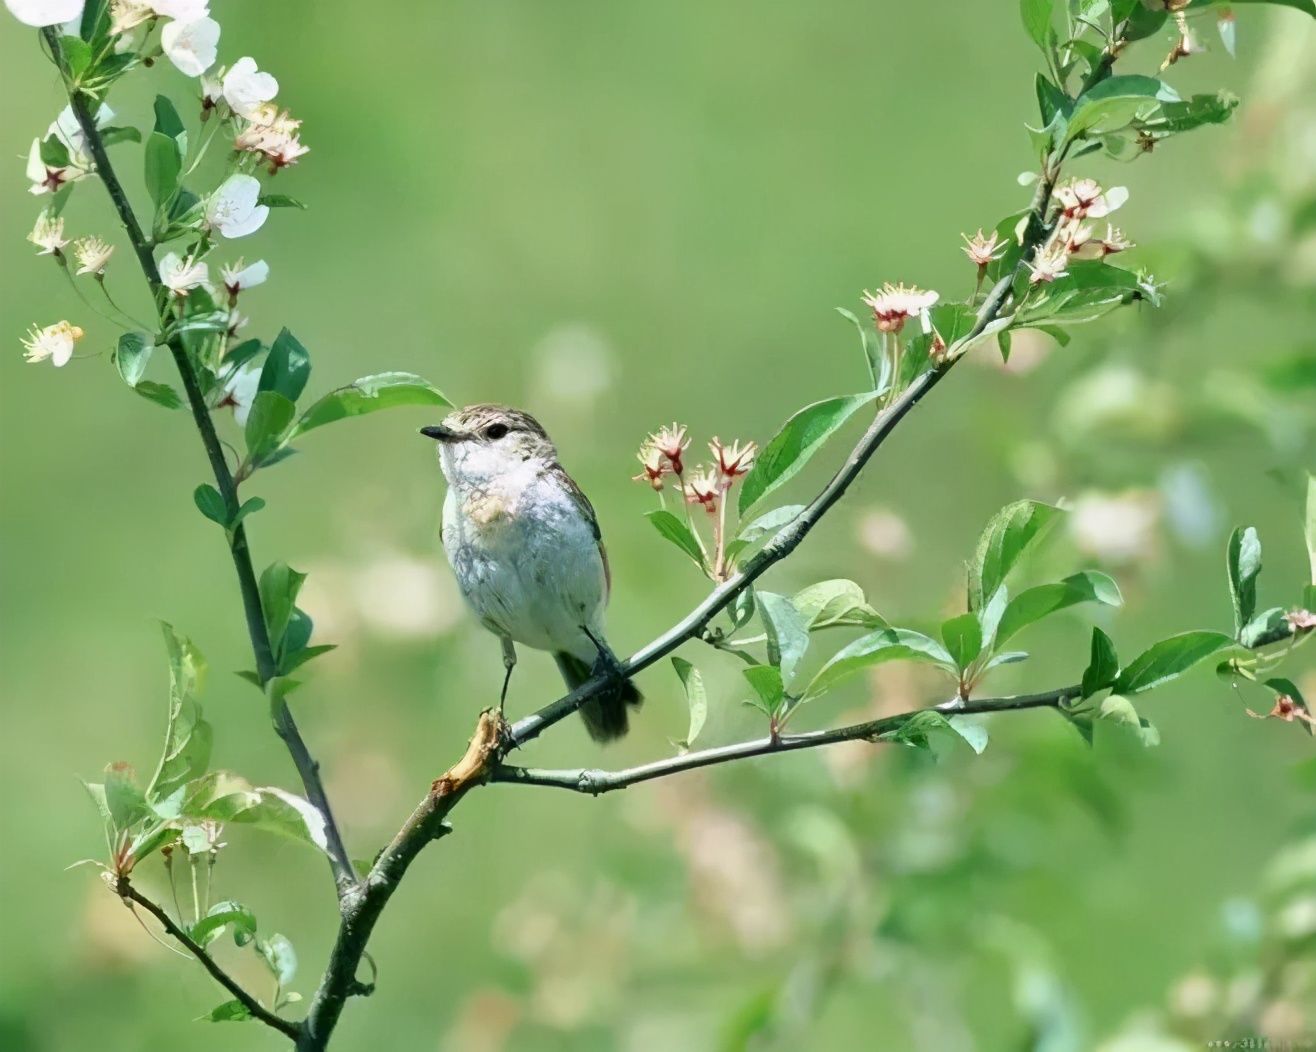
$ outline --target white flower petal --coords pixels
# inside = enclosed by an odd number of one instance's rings
[[[274,98],[278,91],[278,82],[272,75],[258,71],[256,61],[251,56],[243,56],[225,72],[222,83],[223,94],[232,111],[250,120],[262,106]]]
[[[217,57],[217,47],[220,35],[220,26],[214,19],[203,17],[190,22],[170,21],[161,31],[161,45],[173,64],[185,75],[199,77],[213,65]]]
[[[43,184],[46,178],[46,167],[41,158],[40,150],[41,144],[41,139],[34,139],[29,154],[25,174],[29,181],[35,184]]]
[[[5,6],[17,19],[25,24],[39,28],[68,22],[80,17],[84,6],[84,0],[5,0]]]
[[[1118,186],[1105,191],[1104,196],[1106,204],[1106,213],[1112,212],[1116,210],[1126,203],[1129,197],[1129,192],[1127,188],[1122,186]]]
[[[209,15],[208,0],[151,0],[150,6],[156,14],[185,23],[199,20]]]
[[[268,206],[261,205],[255,208],[243,218],[234,220],[219,226],[220,233],[227,238],[239,238],[255,232],[262,226],[268,217],[270,210]]]

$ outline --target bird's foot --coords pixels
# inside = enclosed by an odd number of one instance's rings
[[[625,671],[620,661],[604,641],[587,627],[582,625],[582,629],[596,648],[596,658],[592,667],[592,675],[603,677],[615,682],[622,682],[627,678]]]

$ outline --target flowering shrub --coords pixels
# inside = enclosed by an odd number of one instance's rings
[[[221,28],[204,0],[5,0],[19,21],[35,27],[69,100],[28,151],[29,190],[43,204],[27,240],[55,263],[79,300],[77,319],[32,326],[22,341],[27,361],[61,366],[101,356],[75,352],[110,341],[85,312],[118,329],[109,360],[125,386],[160,407],[189,410],[215,477],[193,490],[197,509],[220,528],[238,575],[254,667],[244,675],[262,693],[301,778],[302,794],[211,769],[212,730],[198,701],[205,664],[195,644],[169,627],[164,631],[171,678],[165,746],[149,781],[117,762],[88,790],[105,823],[106,856],[95,861],[114,894],[147,914],[204,966],[230,996],[209,1014],[214,1021],[258,1020],[305,1049],[325,1049],[348,999],[372,991],[358,973],[372,929],[408,866],[471,789],[490,781],[601,793],[706,765],[844,742],[886,742],[924,749],[933,734],[950,733],[981,753],[988,734],[975,715],[1033,708],[1053,708],[1089,741],[1098,725],[1123,726],[1148,745],[1159,737],[1134,700],[1211,659],[1233,683],[1267,700],[1243,711],[1316,730],[1310,708],[1281,665],[1316,629],[1316,482],[1309,483],[1306,532],[1314,576],[1269,608],[1259,602],[1260,538],[1252,526],[1233,531],[1227,553],[1227,581],[1234,617],[1228,631],[1196,628],[1157,642],[1125,661],[1098,627],[1069,684],[1017,697],[981,697],[978,691],[995,669],[1030,656],[1006,645],[1041,619],[1082,604],[1121,605],[1120,591],[1110,576],[1092,568],[1028,588],[1016,586],[1023,561],[1066,510],[1026,499],[1009,505],[989,521],[967,563],[964,609],[943,620],[935,635],[894,624],[849,580],[826,580],[787,596],[758,586],[842,496],[891,432],[965,355],[998,351],[1008,361],[1015,335],[1039,333],[1063,345],[1071,328],[1133,303],[1158,305],[1163,291],[1152,275],[1115,259],[1135,246],[1110,220],[1130,194],[1067,169],[1086,156],[1143,157],[1167,138],[1228,119],[1236,101],[1224,93],[1183,97],[1159,76],[1122,72],[1131,45],[1146,40],[1171,43],[1159,73],[1202,51],[1189,16],[1218,14],[1221,37],[1232,43],[1233,17],[1212,2],[1104,0],[1079,6],[1022,0],[1023,25],[1046,66],[1035,81],[1039,114],[1029,132],[1038,164],[1028,206],[962,237],[973,280],[964,299],[891,281],[860,297],[872,320],[841,309],[857,331],[866,380],[859,390],[804,406],[764,444],[711,438],[708,464],[690,465],[687,427],[675,423],[648,436],[639,449],[640,474],[661,505],[647,517],[714,585],[692,613],[612,672],[628,677],[670,656],[689,706],[689,728],[675,755],[619,771],[530,769],[509,764],[510,755],[611,685],[607,672],[511,726],[487,710],[464,757],[436,782],[387,847],[366,867],[354,862],[286,699],[295,673],[329,649],[297,602],[305,576],[279,561],[256,573],[247,544],[247,520],[266,506],[239,489],[254,474],[282,462],[309,432],[340,420],[400,405],[449,405],[443,393],[421,377],[396,371],[369,375],[307,400],[312,355],[286,327],[271,339],[246,334],[241,297],[271,280],[269,265],[226,244],[256,235],[300,202],[269,187],[308,153],[298,120],[280,104],[280,82],[248,55],[221,65]],[[335,947],[304,1017],[294,1021],[296,958],[292,945],[237,901],[211,902],[198,893],[171,911],[136,886],[143,865],[161,862],[167,882],[214,868],[233,822],[298,840],[327,857],[339,895],[340,924]],[[794,715],[864,669],[895,661],[920,663],[942,676],[946,690],[929,707],[828,730],[787,734]],[[765,720],[764,738],[695,750],[710,702],[699,668],[673,652],[693,641],[740,665],[750,703]],[[123,78],[172,74],[188,78],[190,105],[157,95],[145,130],[118,117],[106,100]],[[770,504],[858,413],[869,425],[828,483],[808,503]],[[263,1002],[220,967],[210,949],[226,934],[258,955],[274,979],[274,995]],[[122,231],[66,231],[63,208],[80,183],[109,191]],[[141,323],[121,311],[110,291],[131,255],[151,293],[154,315]],[[150,202],[131,202],[116,171],[136,145]],[[212,149],[226,152],[221,177],[204,179],[199,164]],[[149,378],[159,350],[173,367],[169,378]],[[1284,0],[1282,5],[1316,15],[1312,0]],[[680,514],[664,505],[672,479]],[[219,436],[234,426],[241,451]]]

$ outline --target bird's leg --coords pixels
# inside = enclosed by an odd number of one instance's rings
[[[620,661],[612,651],[605,641],[587,626],[582,625],[581,629],[595,646],[597,655],[592,671],[592,675],[601,675],[615,682],[623,682],[626,677]]]
[[[517,660],[513,642],[510,637],[504,636],[501,639],[503,655],[503,661],[505,668],[505,675],[501,690],[498,709],[500,718],[502,717],[511,677],[514,668]]]

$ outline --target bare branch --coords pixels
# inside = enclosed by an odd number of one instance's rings
[[[153,251],[113,167],[87,97],[68,81],[61,41],[55,26],[41,30],[61,71],[72,111],[84,135],[99,178],[105,187],[128,236],[156,305],[164,294]],[[324,816],[329,859],[340,894],[358,882],[319,775],[319,766],[312,756],[285,701],[279,698],[272,703],[272,723],[293,759],[308,799]],[[239,508],[238,488],[228,465],[195,371],[180,337],[175,336],[168,343],[229,519],[235,518]],[[237,576],[257,673],[263,686],[278,674],[244,526],[241,522],[230,533],[229,545]]]
[[[122,900],[137,904],[157,919],[167,933],[188,950],[202,965],[211,976],[245,1007],[252,1017],[296,1041],[302,1033],[302,1027],[296,1022],[282,1018],[267,1009],[220,967],[205,949],[188,935],[168,914],[163,908],[137,891],[125,876],[120,876],[114,889]]]
[[[590,769],[543,770],[501,764],[492,771],[492,782],[562,788],[595,796],[643,782],[699,768],[750,758],[790,752],[858,740],[876,743],[923,711],[939,711],[949,714],[980,714],[1050,707],[1055,708],[1081,695],[1081,687],[1076,685],[1036,694],[964,702],[956,701],[931,709],[921,709],[835,729],[771,738],[765,738],[701,750],[617,771]]]

